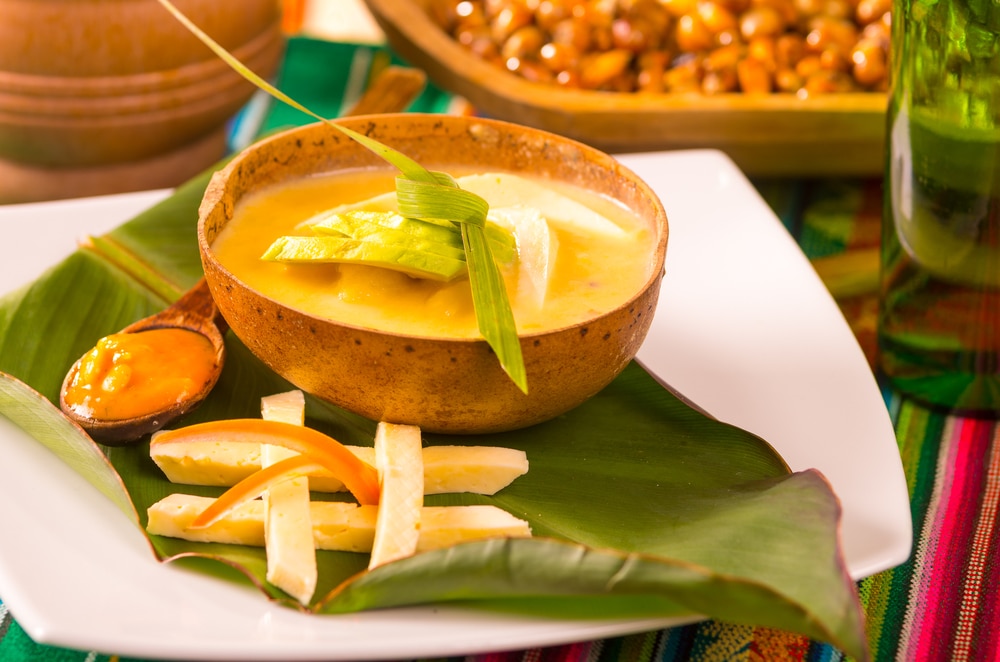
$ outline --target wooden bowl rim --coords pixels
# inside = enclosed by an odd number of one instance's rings
[[[657,93],[643,94],[564,89],[554,85],[530,81],[498,67],[470,53],[440,28],[427,14],[424,3],[408,0],[363,0],[391,41],[396,32],[421,51],[435,66],[447,69],[462,82],[461,95],[475,88],[485,97],[500,98],[552,112],[576,112],[600,114],[666,114],[677,111],[762,113],[783,110],[812,113],[843,112],[883,115],[887,104],[887,94],[878,92],[842,93],[816,96],[803,99],[791,94],[750,95],[739,93],[712,95]],[[430,69],[428,73],[435,78],[433,67],[423,67]]]

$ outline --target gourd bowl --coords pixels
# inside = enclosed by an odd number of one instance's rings
[[[522,393],[499,366],[497,358],[484,340],[417,336],[381,331],[308,315],[254,290],[221,265],[211,246],[245,196],[285,181],[346,169],[389,167],[379,158],[328,124],[316,124],[284,132],[249,147],[212,178],[199,211],[198,238],[206,279],[223,316],[236,336],[271,369],[308,393],[370,419],[419,425],[424,431],[461,434],[484,433],[516,429],[549,420],[584,402],[611,382],[634,357],[649,328],[658,300],[668,236],[668,223],[662,204],[650,187],[611,156],[576,141],[533,128],[486,118],[412,114],[360,116],[338,122],[396,149],[428,168],[522,173],[584,187],[617,201],[650,224],[654,238],[649,255],[649,276],[640,289],[617,308],[570,326],[519,336],[528,376],[528,394]]]

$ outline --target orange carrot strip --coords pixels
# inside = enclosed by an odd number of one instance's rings
[[[152,444],[204,441],[227,441],[278,445],[300,453],[326,469],[343,482],[346,487],[362,505],[376,505],[379,500],[379,486],[377,473],[374,467],[358,458],[338,441],[314,429],[283,422],[260,419],[229,419],[203,423],[158,433],[153,439]]]
[[[207,527],[243,503],[257,497],[274,484],[285,479],[306,475],[310,472],[320,468],[319,464],[307,456],[300,454],[275,463],[250,475],[233,485],[215,500],[191,522],[190,527],[195,528]]]

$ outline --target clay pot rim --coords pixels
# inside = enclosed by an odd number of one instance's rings
[[[110,116],[143,116],[185,107],[192,104],[213,105],[204,101],[215,98],[216,103],[244,95],[251,89],[245,80],[227,67],[216,76],[203,80],[193,80],[190,84],[151,91],[146,93],[106,97],[65,97],[49,98],[0,92],[0,115],[11,117],[23,116],[30,119],[45,117],[55,122],[65,120],[71,123]],[[282,44],[280,34],[268,44],[269,48],[258,53],[255,60],[245,63],[257,72],[271,68],[272,63],[278,59]]]
[[[71,115],[48,115],[28,113],[8,113],[0,107],[0,127],[18,126],[35,129],[62,130],[71,130],[118,127],[125,129],[132,127],[168,121],[178,121],[190,117],[195,117],[231,106],[235,101],[252,93],[251,89],[235,84],[227,93],[204,97],[199,100],[165,108],[154,108],[147,111],[118,113],[112,110],[105,112],[75,116]]]
[[[465,338],[450,336],[415,335],[384,330],[314,315],[300,310],[267,296],[240,279],[218,261],[206,237],[205,222],[209,210],[223,203],[227,182],[231,174],[250,155],[250,150],[275,142],[279,142],[298,132],[302,132],[318,125],[312,124],[281,132],[262,140],[236,156],[221,170],[215,173],[202,199],[197,227],[199,250],[203,260],[209,260],[217,270],[246,290],[305,319],[322,324],[332,324],[347,330],[421,343],[474,345],[487,343],[482,337]],[[661,204],[660,218],[650,220],[657,235],[653,255],[653,267],[644,283],[626,300],[609,310],[577,322],[547,329],[517,334],[520,341],[551,337],[568,332],[577,332],[582,327],[616,315],[634,304],[662,278],[669,232],[669,223]],[[459,116],[440,116],[418,113],[394,113],[374,116],[358,116],[347,119],[344,123],[356,129],[371,121],[429,118],[434,119],[478,121],[501,128],[514,127],[517,131],[546,134],[550,132],[507,121],[487,118],[467,118]],[[658,201],[658,196],[635,172],[602,151],[566,137],[553,134],[558,140],[574,145],[599,157],[646,191],[646,195]]]
[[[6,93],[22,95],[26,97],[66,97],[70,98],[107,97],[122,97],[159,93],[225,76],[231,73],[230,66],[209,51],[206,59],[174,69],[154,71],[122,76],[45,76],[0,70],[0,89]],[[231,51],[241,62],[248,63],[266,57],[270,51],[284,40],[281,24],[279,19],[249,41]]]

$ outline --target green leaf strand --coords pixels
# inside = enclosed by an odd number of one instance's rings
[[[496,306],[491,303],[501,299],[506,300],[505,285],[491,250],[483,227],[469,223],[463,223],[461,227],[467,258],[467,266],[471,282],[477,284],[472,289],[473,301],[479,330],[496,354],[502,368],[523,393],[528,393],[527,376],[517,332],[511,333],[510,329],[515,329],[515,323],[510,306]]]
[[[396,181],[396,192],[400,213],[405,216],[421,219],[441,219],[473,224],[484,227],[489,207],[487,201],[477,195],[459,188],[439,183],[414,180],[400,177]]]

